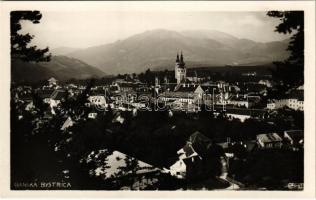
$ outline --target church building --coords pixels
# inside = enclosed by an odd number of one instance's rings
[[[178,84],[186,80],[186,69],[185,64],[183,58],[183,56],[182,51],[179,59],[179,55],[177,54],[176,62],[175,67],[175,79],[177,80],[177,84]]]

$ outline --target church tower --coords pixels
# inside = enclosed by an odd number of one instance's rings
[[[186,77],[186,70],[184,61],[182,51],[179,59],[179,56],[177,52],[177,55],[175,67],[175,79],[177,80],[177,84],[181,83],[181,82],[185,81]]]

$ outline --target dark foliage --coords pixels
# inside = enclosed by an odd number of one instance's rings
[[[290,34],[293,32],[289,45],[287,49],[291,54],[286,60],[282,61],[275,62],[276,68],[273,72],[274,77],[279,80],[283,82],[285,88],[302,85],[304,82],[304,11],[283,11],[285,12],[277,11],[269,11],[266,15],[277,18],[280,18],[281,23],[277,26],[275,31],[285,34]]]
[[[38,11],[13,11],[10,13],[11,19],[11,58],[17,58],[21,59],[25,61],[33,61],[37,62],[44,61],[50,61],[51,55],[47,55],[49,49],[48,47],[44,49],[38,49],[37,46],[28,46],[31,41],[34,37],[35,36],[28,34],[30,33],[24,34],[22,34],[18,32],[22,29],[21,22],[22,20],[26,20],[30,21],[34,24],[36,24],[40,23],[40,19],[42,18],[42,14]]]
[[[247,161],[242,163],[239,161],[235,161],[231,163],[231,168],[236,175],[236,179],[242,181],[240,182],[246,183],[249,188],[253,187],[255,188],[262,187],[266,188],[270,190],[279,190],[284,189],[285,183],[292,182],[303,182],[304,174],[304,160],[303,151],[294,152],[281,149],[282,150],[259,150],[254,152],[247,157]]]

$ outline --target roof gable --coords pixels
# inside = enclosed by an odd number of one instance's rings
[[[60,100],[66,97],[66,93],[67,95],[66,91],[62,90],[55,90],[52,94],[50,98],[54,100]]]
[[[270,133],[268,134],[261,134],[257,135],[257,138],[260,140],[264,143],[277,142],[281,142],[282,140],[282,138],[276,133]]]

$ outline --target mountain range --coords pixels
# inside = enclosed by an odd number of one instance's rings
[[[66,80],[74,78],[77,79],[85,79],[94,77],[97,78],[104,76],[105,74],[104,72],[81,61],[77,59],[64,56],[52,56],[51,62],[24,62],[20,60],[16,59],[11,59],[11,78],[13,82],[34,82],[38,81],[47,80],[52,77],[56,78],[58,80]]]
[[[284,60],[290,55],[286,50],[290,39],[265,43],[257,42],[247,39],[241,39],[229,34],[213,30],[204,30],[174,31],[162,29],[156,29],[131,36],[126,39],[107,44],[85,48],[62,47],[50,50],[53,55],[51,62],[42,62],[38,63],[28,62],[28,63],[13,59],[11,63],[12,81],[25,81],[32,82],[46,79],[53,77],[59,80],[65,80],[73,78],[80,79],[84,79],[92,77],[100,77],[113,74],[136,73],[144,72],[147,69],[155,70],[174,69],[176,54],[182,52],[184,55],[184,59],[188,68],[233,65],[231,66],[246,65],[259,65],[270,64],[274,61]]]
[[[50,49],[50,53],[53,53],[51,54],[57,56],[61,55],[65,55],[70,53],[73,52],[80,50],[80,48],[66,47],[57,47],[59,48]]]
[[[257,42],[247,39],[241,39],[229,34],[213,30],[201,30],[179,31],[174,31],[162,29],[156,29],[131,36],[123,40],[120,40],[113,43],[96,46],[83,49],[75,50],[71,52],[67,51],[64,55],[78,59],[98,68],[108,74],[129,73],[137,73],[142,72],[149,68],[153,70],[174,69],[175,58],[177,53],[183,52],[185,61],[188,67],[213,66],[236,65],[257,65],[270,63],[274,61],[283,60],[290,55],[286,50],[289,40],[277,41],[262,43],[264,42]]]

